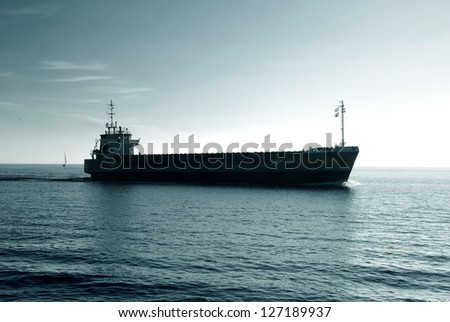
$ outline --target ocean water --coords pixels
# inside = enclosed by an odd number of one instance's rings
[[[450,301],[450,169],[404,169],[354,168],[350,182],[343,186],[315,186],[298,188],[177,184],[93,182],[88,179],[79,165],[0,165],[0,301]]]

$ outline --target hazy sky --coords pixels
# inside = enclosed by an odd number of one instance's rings
[[[0,1],[0,163],[61,163],[66,150],[69,163],[80,163],[87,158],[107,119],[105,106],[111,98],[116,104],[116,118],[121,125],[129,127],[142,144],[169,142],[179,133],[182,141],[193,133],[199,143],[217,142],[223,145],[233,142],[261,142],[267,133],[275,143],[293,143],[299,150],[310,141],[325,145],[326,132],[332,132],[334,144],[340,141],[340,123],[334,116],[334,109],[342,98],[346,104],[346,140],[349,145],[358,145],[361,151],[355,166],[450,166],[448,124],[450,120],[450,1],[286,1],[282,0],[126,1]]]

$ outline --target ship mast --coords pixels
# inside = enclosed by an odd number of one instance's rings
[[[335,109],[335,117],[339,117],[339,111],[341,115],[341,138],[341,145],[343,148],[345,143],[344,138],[344,114],[346,111],[344,107],[344,102],[342,99],[339,106]]]
[[[112,128],[113,129],[113,133],[115,133],[115,127],[116,127],[113,120],[113,116],[115,115],[114,110],[114,105],[112,99],[110,101],[109,107],[109,111],[107,111],[107,113],[110,117],[110,121],[109,125],[108,123],[106,124],[108,129],[108,133],[110,133],[110,129]]]

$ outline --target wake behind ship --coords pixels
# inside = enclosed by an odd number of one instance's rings
[[[345,111],[343,101],[336,111],[336,117],[340,112],[342,119],[342,141],[340,146],[311,148],[307,150],[297,151],[252,152],[152,154],[134,154],[134,148],[139,145],[139,140],[132,139],[132,135],[127,129],[117,125],[113,120],[114,112],[114,106],[111,100],[109,107],[110,122],[106,124],[106,132],[100,135],[100,147],[95,146],[91,154],[91,159],[84,160],[84,170],[95,180],[180,182],[217,183],[233,183],[275,185],[294,185],[315,183],[344,182],[348,179],[359,151],[358,146],[344,146],[344,120],[343,115]]]

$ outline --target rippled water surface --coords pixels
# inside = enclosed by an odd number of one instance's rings
[[[0,300],[7,301],[450,301],[450,169],[354,169],[349,183],[343,186],[315,186],[298,188],[141,183],[92,182],[83,173],[82,166],[32,165],[0,165]]]

